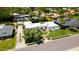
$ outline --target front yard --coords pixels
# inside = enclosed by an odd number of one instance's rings
[[[15,47],[16,43],[16,38],[14,38],[16,37],[12,38],[4,40],[5,41],[0,40],[0,51],[3,51],[11,49]]]
[[[70,35],[77,34],[79,33],[79,30],[78,32],[74,32],[70,30],[66,29],[67,30],[60,30],[62,29],[55,31],[49,31],[47,36],[50,38],[50,37],[55,38],[62,37]]]

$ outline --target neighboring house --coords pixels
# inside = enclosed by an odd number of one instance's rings
[[[51,13],[51,12],[48,14],[47,15],[53,18],[56,18],[60,16],[60,14],[58,13]]]
[[[12,37],[13,33],[14,27],[9,25],[0,25],[0,39],[4,38],[8,38]]]
[[[17,13],[13,13],[14,21],[19,21],[19,14]]]
[[[70,14],[74,15],[76,12],[76,11],[72,9],[68,9],[67,13],[68,11],[68,14]]]
[[[67,19],[65,24],[62,25],[67,26],[69,26],[75,28],[79,28],[79,20],[75,19]]]
[[[19,14],[17,13],[13,13],[14,19],[14,21],[24,21],[29,20],[30,15]]]
[[[25,19],[28,20],[30,20],[28,19],[32,16],[28,14],[26,16],[25,14]]]
[[[25,21],[25,15],[19,15],[19,21]]]
[[[43,23],[27,23],[29,24],[25,23],[24,22],[25,28],[30,28],[28,29],[35,28],[44,28],[48,30],[53,30],[54,31],[59,29],[60,28],[59,25],[58,25],[53,22],[47,22]]]
[[[60,16],[58,13],[53,13],[52,16],[54,18],[56,18]]]
[[[46,15],[47,14],[42,12],[40,15],[40,17],[45,17]]]
[[[62,22],[59,20],[55,20],[54,23],[55,23],[66,28],[69,27],[75,28],[79,28],[79,20],[75,19],[71,18],[73,19],[65,18],[63,19],[66,21],[63,25]]]

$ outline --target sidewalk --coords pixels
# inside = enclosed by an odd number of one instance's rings
[[[18,51],[78,51],[79,50],[78,46],[79,48],[79,34],[75,35],[73,35],[68,37],[62,38],[55,40],[50,41],[42,44],[40,45],[35,45],[27,47],[26,47],[19,49],[15,50]]]

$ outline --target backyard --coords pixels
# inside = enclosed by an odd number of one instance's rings
[[[15,47],[16,43],[16,38],[15,37],[13,38],[7,39],[3,41],[4,40],[0,40],[0,51],[3,51],[11,49]]]

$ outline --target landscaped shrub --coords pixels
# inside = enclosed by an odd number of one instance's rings
[[[78,32],[78,30],[73,28],[70,28],[68,29],[74,32]]]
[[[25,43],[29,43],[36,42],[38,44],[43,43],[42,40],[43,42],[42,38],[43,40],[42,33],[39,29],[25,29],[24,31],[24,35]]]

